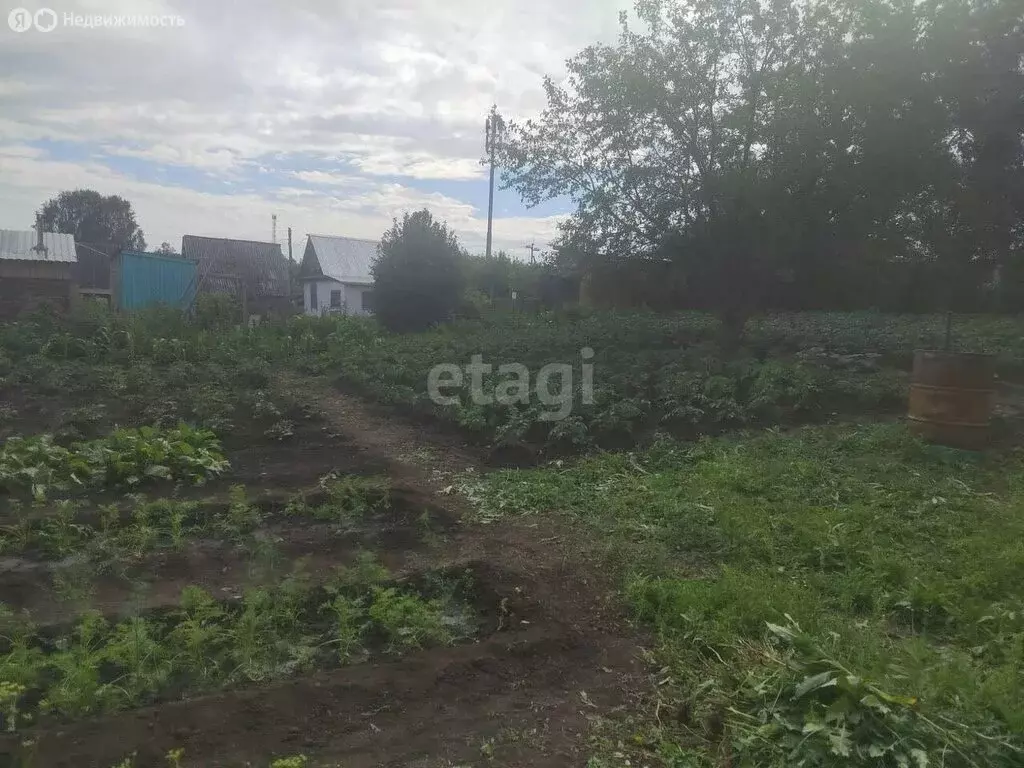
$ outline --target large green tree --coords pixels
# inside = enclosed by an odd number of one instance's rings
[[[145,250],[145,236],[137,222],[130,202],[116,195],[104,196],[93,190],[80,189],[71,191],[65,191],[45,203],[40,211],[43,230],[72,234],[78,242],[97,244],[110,244],[126,250]]]
[[[618,43],[590,46],[568,62],[567,81],[544,80],[548,106],[538,119],[511,126],[501,156],[505,182],[531,203],[558,196],[572,196],[578,209],[563,228],[561,250],[585,259],[675,260],[686,278],[689,300],[717,308],[736,327],[750,310],[768,302],[827,307],[864,303],[878,287],[894,290],[876,277],[882,268],[916,276],[911,266],[922,266],[930,279],[942,274],[961,291],[979,287],[993,259],[1009,263],[1020,248],[1020,207],[1008,202],[1020,165],[1021,105],[1020,20],[1013,18],[1011,0],[678,0],[640,0],[632,24],[623,13]],[[1000,195],[1003,213],[966,206],[972,189]],[[972,238],[978,229],[993,229],[989,254]],[[982,84],[982,95],[972,96],[963,83]],[[989,161],[979,147],[995,145]],[[955,261],[955,269],[942,269],[943,259]],[[970,118],[980,127],[964,131]]]
[[[374,280],[374,311],[379,321],[389,329],[402,332],[419,331],[454,317],[462,301],[465,282],[463,265],[465,256],[454,232],[443,222],[436,220],[427,209],[403,215],[402,220],[395,220],[392,227],[382,236],[372,268]]]

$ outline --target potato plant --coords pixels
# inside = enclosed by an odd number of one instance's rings
[[[56,444],[52,436],[46,434],[27,438],[11,437],[0,448],[0,490],[9,493],[27,492],[40,501],[55,492],[66,492],[75,488],[134,488],[145,483],[163,480],[198,484],[225,471],[229,465],[220,451],[220,443],[212,432],[181,424],[168,430],[152,427],[117,429],[108,436],[94,440],[74,443],[68,449]]]

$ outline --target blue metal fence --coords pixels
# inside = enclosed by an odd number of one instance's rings
[[[196,289],[196,263],[180,257],[171,257],[158,254],[125,251],[120,256],[118,303],[122,309],[136,309],[159,304],[185,309],[191,305]]]

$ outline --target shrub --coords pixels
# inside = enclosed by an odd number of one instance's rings
[[[464,277],[461,266],[462,257],[461,248],[454,233],[446,223],[435,221],[430,212],[425,209],[411,214],[406,213],[401,222],[396,219],[392,227],[382,237],[377,256],[372,266],[377,318],[389,329],[402,332],[419,331],[452,318],[457,312],[462,301]]]
[[[195,309],[195,322],[202,329],[213,330],[229,328],[238,323],[241,316],[241,306],[237,297],[228,294],[215,293],[211,294],[201,294],[196,298]]]

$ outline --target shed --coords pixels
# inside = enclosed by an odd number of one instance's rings
[[[265,242],[185,235],[182,239],[182,257],[197,263],[196,288],[197,293],[226,293],[237,296],[245,301],[250,312],[260,314],[290,312],[288,263],[279,244]]]
[[[88,243],[76,242],[75,246],[76,250],[77,262],[72,268],[72,273],[79,295],[83,297],[102,298],[112,305],[116,280],[115,276],[117,260],[120,248],[110,243]]]
[[[65,311],[70,307],[74,294],[74,281],[72,269],[76,262],[75,242],[71,234],[53,233],[28,230],[0,230],[0,318],[9,319],[44,304],[54,305]]]
[[[336,313],[355,315],[367,315],[373,312],[373,288],[372,264],[377,252],[377,241],[337,236],[308,235],[299,274],[303,282],[303,302],[305,315]]]
[[[187,309],[193,302],[197,282],[196,278],[197,266],[195,262],[179,257],[156,253],[126,251],[121,253],[118,274],[118,304],[123,309],[130,310],[159,305],[176,308]]]

